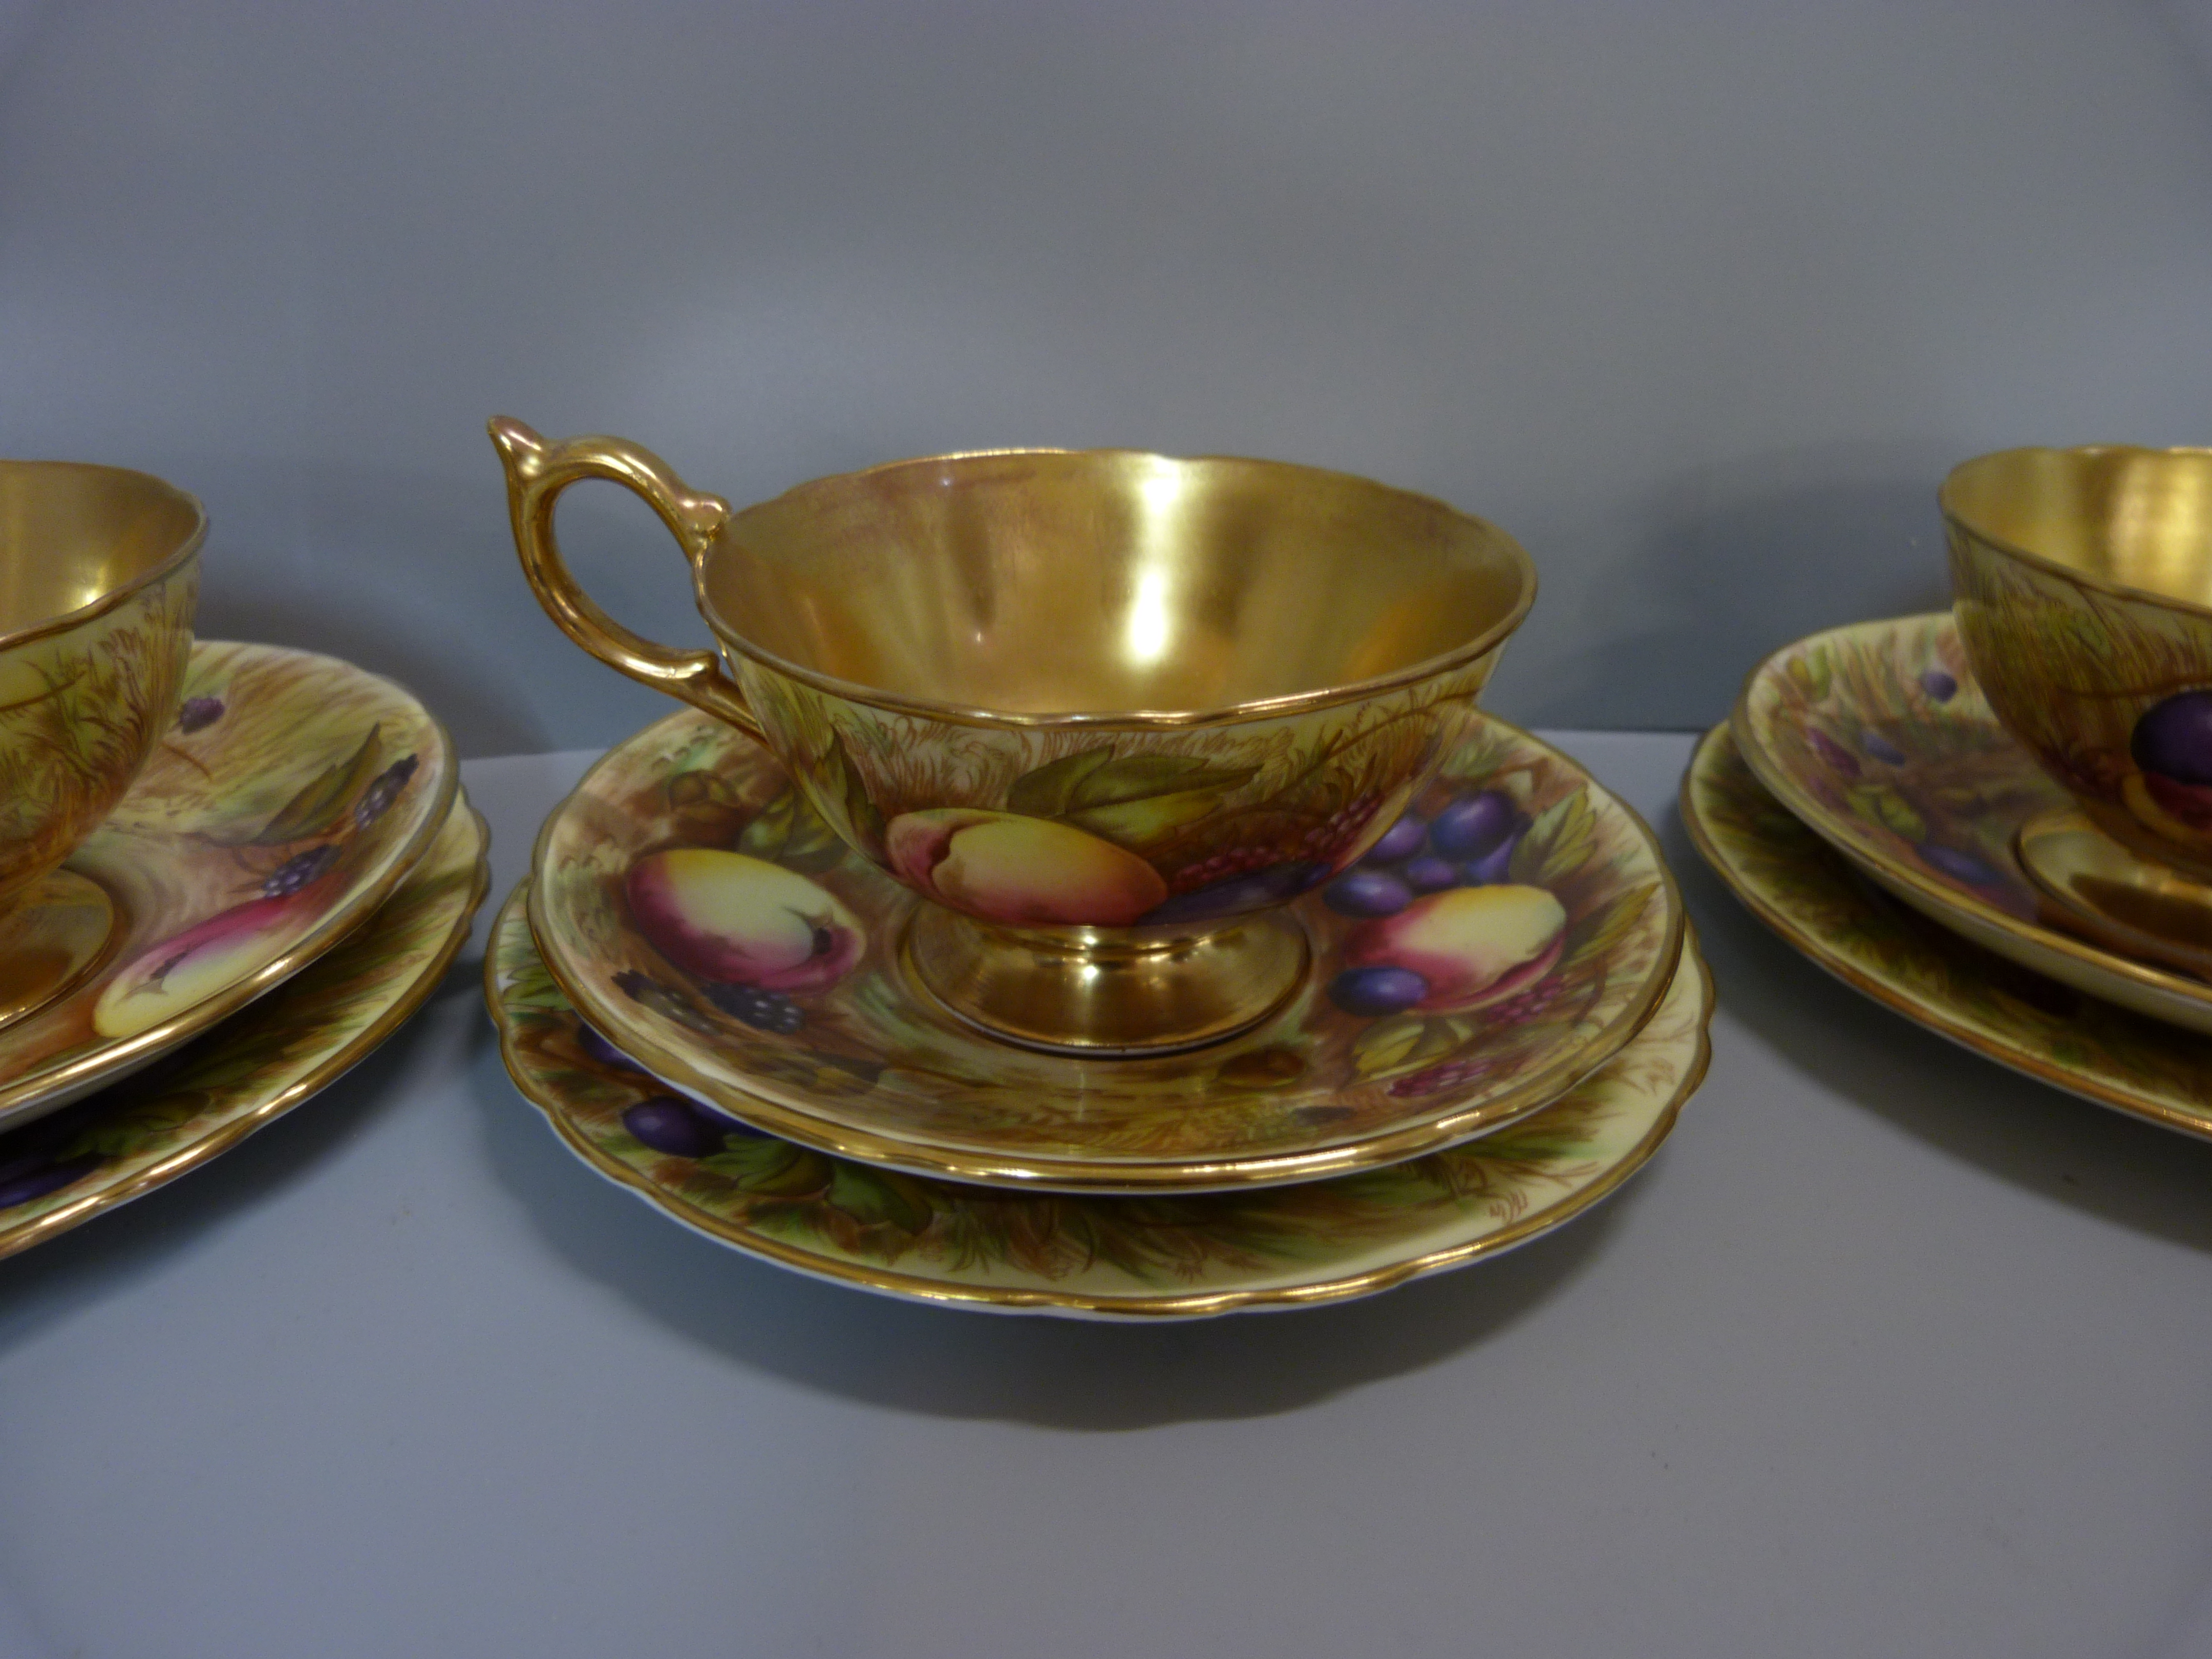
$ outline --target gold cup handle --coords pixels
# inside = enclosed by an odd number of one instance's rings
[[[564,566],[552,526],[556,499],[568,486],[584,478],[605,478],[627,487],[647,501],[672,534],[695,571],[731,512],[728,503],[716,496],[692,492],[656,455],[615,436],[586,436],[549,442],[519,420],[495,416],[488,426],[507,473],[514,539],[526,575],[544,608],[569,637],[592,654],[627,676],[688,702],[765,742],[763,728],[713,650],[681,650],[653,642],[614,620],[584,592]]]

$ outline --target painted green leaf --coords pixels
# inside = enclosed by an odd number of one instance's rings
[[[1562,967],[1565,970],[1608,955],[1637,926],[1658,890],[1656,884],[1649,884],[1620,895],[1599,909],[1576,940]]]
[[[834,866],[843,858],[843,843],[801,791],[788,786],[750,823],[739,838],[735,850],[807,874],[817,874]]]
[[[1200,791],[1221,792],[1240,786],[1255,775],[1257,768],[1213,768],[1194,757],[1152,753],[1112,758],[1090,769],[1068,790],[1064,812],[1073,813],[1161,796]]]
[[[917,1183],[896,1173],[842,1162],[834,1164],[826,1202],[866,1226],[887,1224],[916,1234],[927,1225],[933,1212],[931,1205]]]
[[[1421,1065],[1458,1048],[1462,1041],[1450,1021],[1398,1015],[1367,1030],[1352,1045],[1354,1066],[1363,1077],[1375,1077]]]
[[[1573,874],[1587,861],[1594,844],[1596,817],[1583,790],[1578,790],[1540,812],[1520,842],[1509,861],[1509,874],[1514,882],[1547,887]]]
[[[380,757],[380,726],[373,726],[349,761],[331,764],[292,797],[256,837],[254,844],[272,845],[321,835],[334,826],[352,800],[375,774]]]
[[[1139,846],[1206,817],[1216,809],[1221,795],[1218,789],[1200,789],[1119,803],[1065,814],[1063,821],[1103,838],[1132,846]]]
[[[665,788],[670,806],[676,808],[702,803],[721,805],[738,805],[737,793],[731,784],[718,774],[708,769],[695,769],[677,773],[670,778]]]
[[[1371,1076],[1403,1064],[1421,1042],[1427,1022],[1416,1017],[1400,1016],[1381,1021],[1364,1030],[1352,1046],[1355,1066],[1362,1076]]]
[[[1090,775],[1113,759],[1112,745],[1104,745],[1064,757],[1018,777],[1006,793],[1006,810],[1027,816],[1054,817],[1069,809],[1073,791]]]
[[[700,1160],[702,1166],[732,1179],[744,1190],[770,1196],[798,1196],[820,1190],[831,1178],[830,1161],[806,1149],[775,1139],[731,1136],[726,1139],[724,1150]]]
[[[1855,815],[1887,828],[1908,842],[1917,842],[1924,839],[1928,832],[1924,819],[1896,790],[1886,785],[1862,785],[1849,790],[1846,799]]]
[[[842,739],[833,735],[825,763],[838,781],[832,793],[842,798],[850,829],[862,848],[872,856],[880,856],[884,846],[886,824],[884,816],[867,793],[865,785],[848,758]]]

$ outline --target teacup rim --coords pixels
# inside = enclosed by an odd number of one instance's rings
[[[1516,602],[1504,617],[1467,642],[1385,674],[1272,697],[1197,709],[1083,710],[1030,714],[988,708],[895,692],[793,663],[746,636],[713,605],[706,590],[703,558],[694,562],[695,598],[717,639],[765,669],[841,699],[877,709],[952,724],[1000,729],[1191,730],[1297,715],[1413,685],[1477,660],[1496,649],[1525,621],[1534,606],[1539,581],[1534,561],[1519,540],[1504,527],[1437,497],[1345,471],[1266,458],[1215,453],[1182,456],[1121,447],[1076,447],[1016,446],[980,448],[897,459],[807,480],[730,514],[715,538],[727,534],[747,515],[810,489],[917,465],[1023,456],[1131,457],[1186,464],[1217,462],[1273,468],[1345,479],[1437,509],[1490,532],[1505,549],[1519,582]]]
[[[154,474],[141,470],[93,462],[11,457],[0,459],[0,467],[77,471],[142,481],[188,505],[195,517],[192,527],[170,554],[153,566],[85,605],[0,634],[0,652],[69,630],[123,606],[139,593],[176,573],[200,552],[209,533],[210,520],[206,507],[197,495]]]
[[[1966,469],[2013,456],[2041,455],[2085,457],[2111,454],[2212,458],[2212,445],[2160,446],[2119,443],[2075,445],[2023,445],[1988,452],[1958,462],[1948,471],[1937,491],[1938,509],[1945,522],[1995,551],[2091,591],[2171,609],[2189,615],[2212,619],[2212,606],[2093,574],[1975,526],[1951,502],[1953,483]]]

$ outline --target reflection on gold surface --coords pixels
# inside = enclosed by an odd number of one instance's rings
[[[2068,808],[2041,815],[2021,828],[2015,849],[2022,868],[2054,905],[2055,918],[2100,944],[2135,957],[2173,965],[2202,976],[2212,976],[2212,888],[2165,865],[2142,859],[2100,831],[2084,812]]]
[[[2026,448],[1997,453],[1966,463],[1949,475],[1941,493],[1943,509],[1967,532],[2099,580],[2212,609],[2212,450],[2092,447],[2070,449]]]
[[[1503,635],[1534,595],[1527,557],[1504,532],[1436,502],[1348,476],[1267,461],[1176,459],[1121,452],[1033,452],[906,462],[809,484],[735,515],[702,559],[702,591],[710,622],[738,648],[850,689],[943,707],[1027,715],[1150,713],[1203,714],[1258,702],[1344,691],[1360,683],[1402,674]]]
[[[204,533],[204,514],[195,499],[149,475],[120,469],[68,463],[0,461],[0,641],[107,599],[118,599],[189,554]]]

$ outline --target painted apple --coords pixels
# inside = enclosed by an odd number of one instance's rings
[[[1567,916],[1558,899],[1543,889],[1513,883],[1452,890],[1420,898],[1396,915],[1365,923],[1347,941],[1343,957],[1352,968],[1389,967],[1419,976],[1428,989],[1413,1007],[1428,1013],[1463,1012],[1505,998],[1540,980],[1556,964],[1562,945]]]
[[[951,908],[989,921],[1014,924],[1128,926],[1169,899],[1168,885],[1152,865],[1110,842],[1054,820],[979,809],[941,808],[901,814],[886,827],[886,851],[894,872],[908,883]]]
[[[817,991],[835,983],[859,961],[866,942],[859,921],[834,896],[806,877],[748,854],[709,848],[678,848],[647,855],[632,866],[625,884],[631,911],[644,935],[669,963],[699,979],[784,992]]]
[[[321,902],[316,897],[296,892],[254,899],[222,912],[145,950],[118,972],[95,1002],[92,1017],[94,1030],[106,1037],[124,1037],[144,1031],[259,970],[295,943]]]

